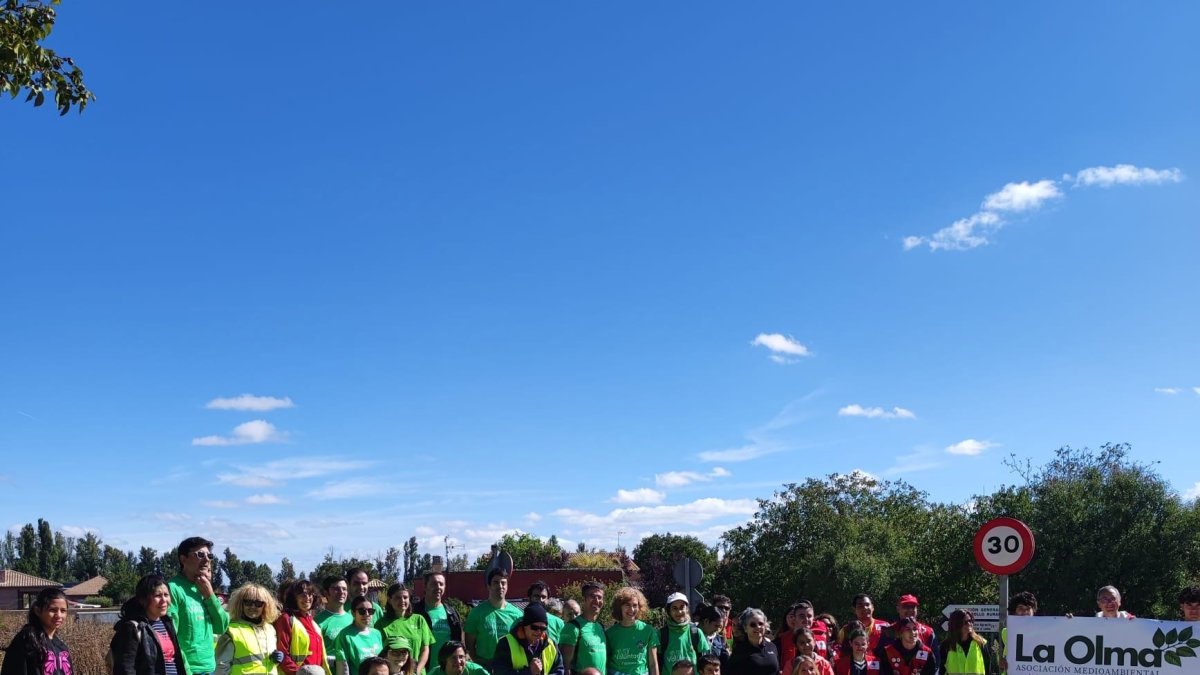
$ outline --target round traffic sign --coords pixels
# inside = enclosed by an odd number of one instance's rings
[[[1007,575],[1017,573],[1028,564],[1034,555],[1035,545],[1033,534],[1029,527],[1021,521],[1008,517],[1001,517],[992,520],[982,526],[975,536],[973,549],[976,560],[985,571],[998,575]]]

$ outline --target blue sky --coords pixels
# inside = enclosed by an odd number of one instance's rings
[[[0,455],[0,509],[9,527],[44,517],[72,534],[93,528],[112,544],[165,548],[195,532],[273,566],[283,554],[307,568],[326,551],[373,554],[416,533],[434,554],[448,535],[472,555],[512,528],[603,547],[667,529],[714,539],[785,482],[855,470],[910,481],[939,500],[962,501],[1017,479],[1001,463],[1011,453],[1044,461],[1057,446],[1128,442],[1186,494],[1200,486],[1195,457],[1200,429],[1198,162],[1197,7],[1194,3],[872,3],[359,3],[247,3],[233,10],[150,2],[110,5],[67,0],[50,44],[77,58],[99,99],[80,117],[3,101],[6,176],[0,231]]]

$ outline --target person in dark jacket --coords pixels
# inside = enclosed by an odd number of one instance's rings
[[[429,663],[432,664],[440,652],[441,647],[448,641],[463,642],[463,620],[454,608],[443,602],[446,586],[445,575],[440,572],[427,572],[424,576],[424,597],[413,602],[412,612],[424,617],[435,637],[430,649]]]
[[[739,616],[740,635],[735,634],[734,644],[729,662],[728,674],[722,671],[722,675],[778,675],[780,668],[778,653],[774,644],[767,637],[770,627],[765,615],[761,610],[754,608],[747,608]]]
[[[66,620],[68,607],[66,597],[61,589],[55,587],[40,590],[28,611],[26,623],[18,632],[7,647],[0,673],[4,675],[72,675],[73,669],[67,644],[56,634]]]
[[[564,675],[565,669],[563,659],[557,647],[548,635],[547,611],[541,603],[534,602],[528,605],[524,611],[522,620],[503,638],[498,641],[491,668],[493,675]]]
[[[124,603],[110,644],[113,666],[112,675],[188,675],[173,622],[167,612],[172,599],[165,578],[152,574],[141,577],[137,584],[134,597]]]

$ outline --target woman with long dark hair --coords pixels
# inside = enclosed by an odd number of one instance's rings
[[[26,623],[15,636],[5,651],[4,663],[0,669],[1,675],[72,675],[73,669],[67,644],[56,634],[67,618],[67,598],[60,588],[47,588],[40,591],[29,608]]]
[[[286,675],[330,675],[326,660],[326,650],[321,630],[313,616],[316,593],[316,586],[307,580],[299,580],[290,584],[283,593],[283,612],[275,622],[278,649],[284,653],[284,659],[279,665],[279,670]]]
[[[171,595],[165,579],[161,575],[152,574],[141,577],[136,586],[134,596],[123,604],[110,646],[113,663],[113,675],[188,675],[173,622],[167,612],[171,603]]]
[[[403,637],[408,640],[410,653],[417,675],[424,675],[429,662],[430,650],[434,637],[430,627],[424,616],[413,612],[409,588],[401,583],[394,583],[387,590],[387,603],[382,617],[376,621],[375,626],[381,633],[385,644],[393,637]]]

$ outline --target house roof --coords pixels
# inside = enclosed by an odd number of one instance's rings
[[[367,588],[372,589],[385,589],[388,587],[387,583],[379,579],[370,579],[367,584]]]
[[[59,583],[14,570],[8,569],[0,570],[0,587],[12,588],[43,587],[62,587]]]
[[[85,596],[83,597],[98,595],[107,584],[108,580],[102,576],[98,575],[64,590],[64,593],[69,596]]]

